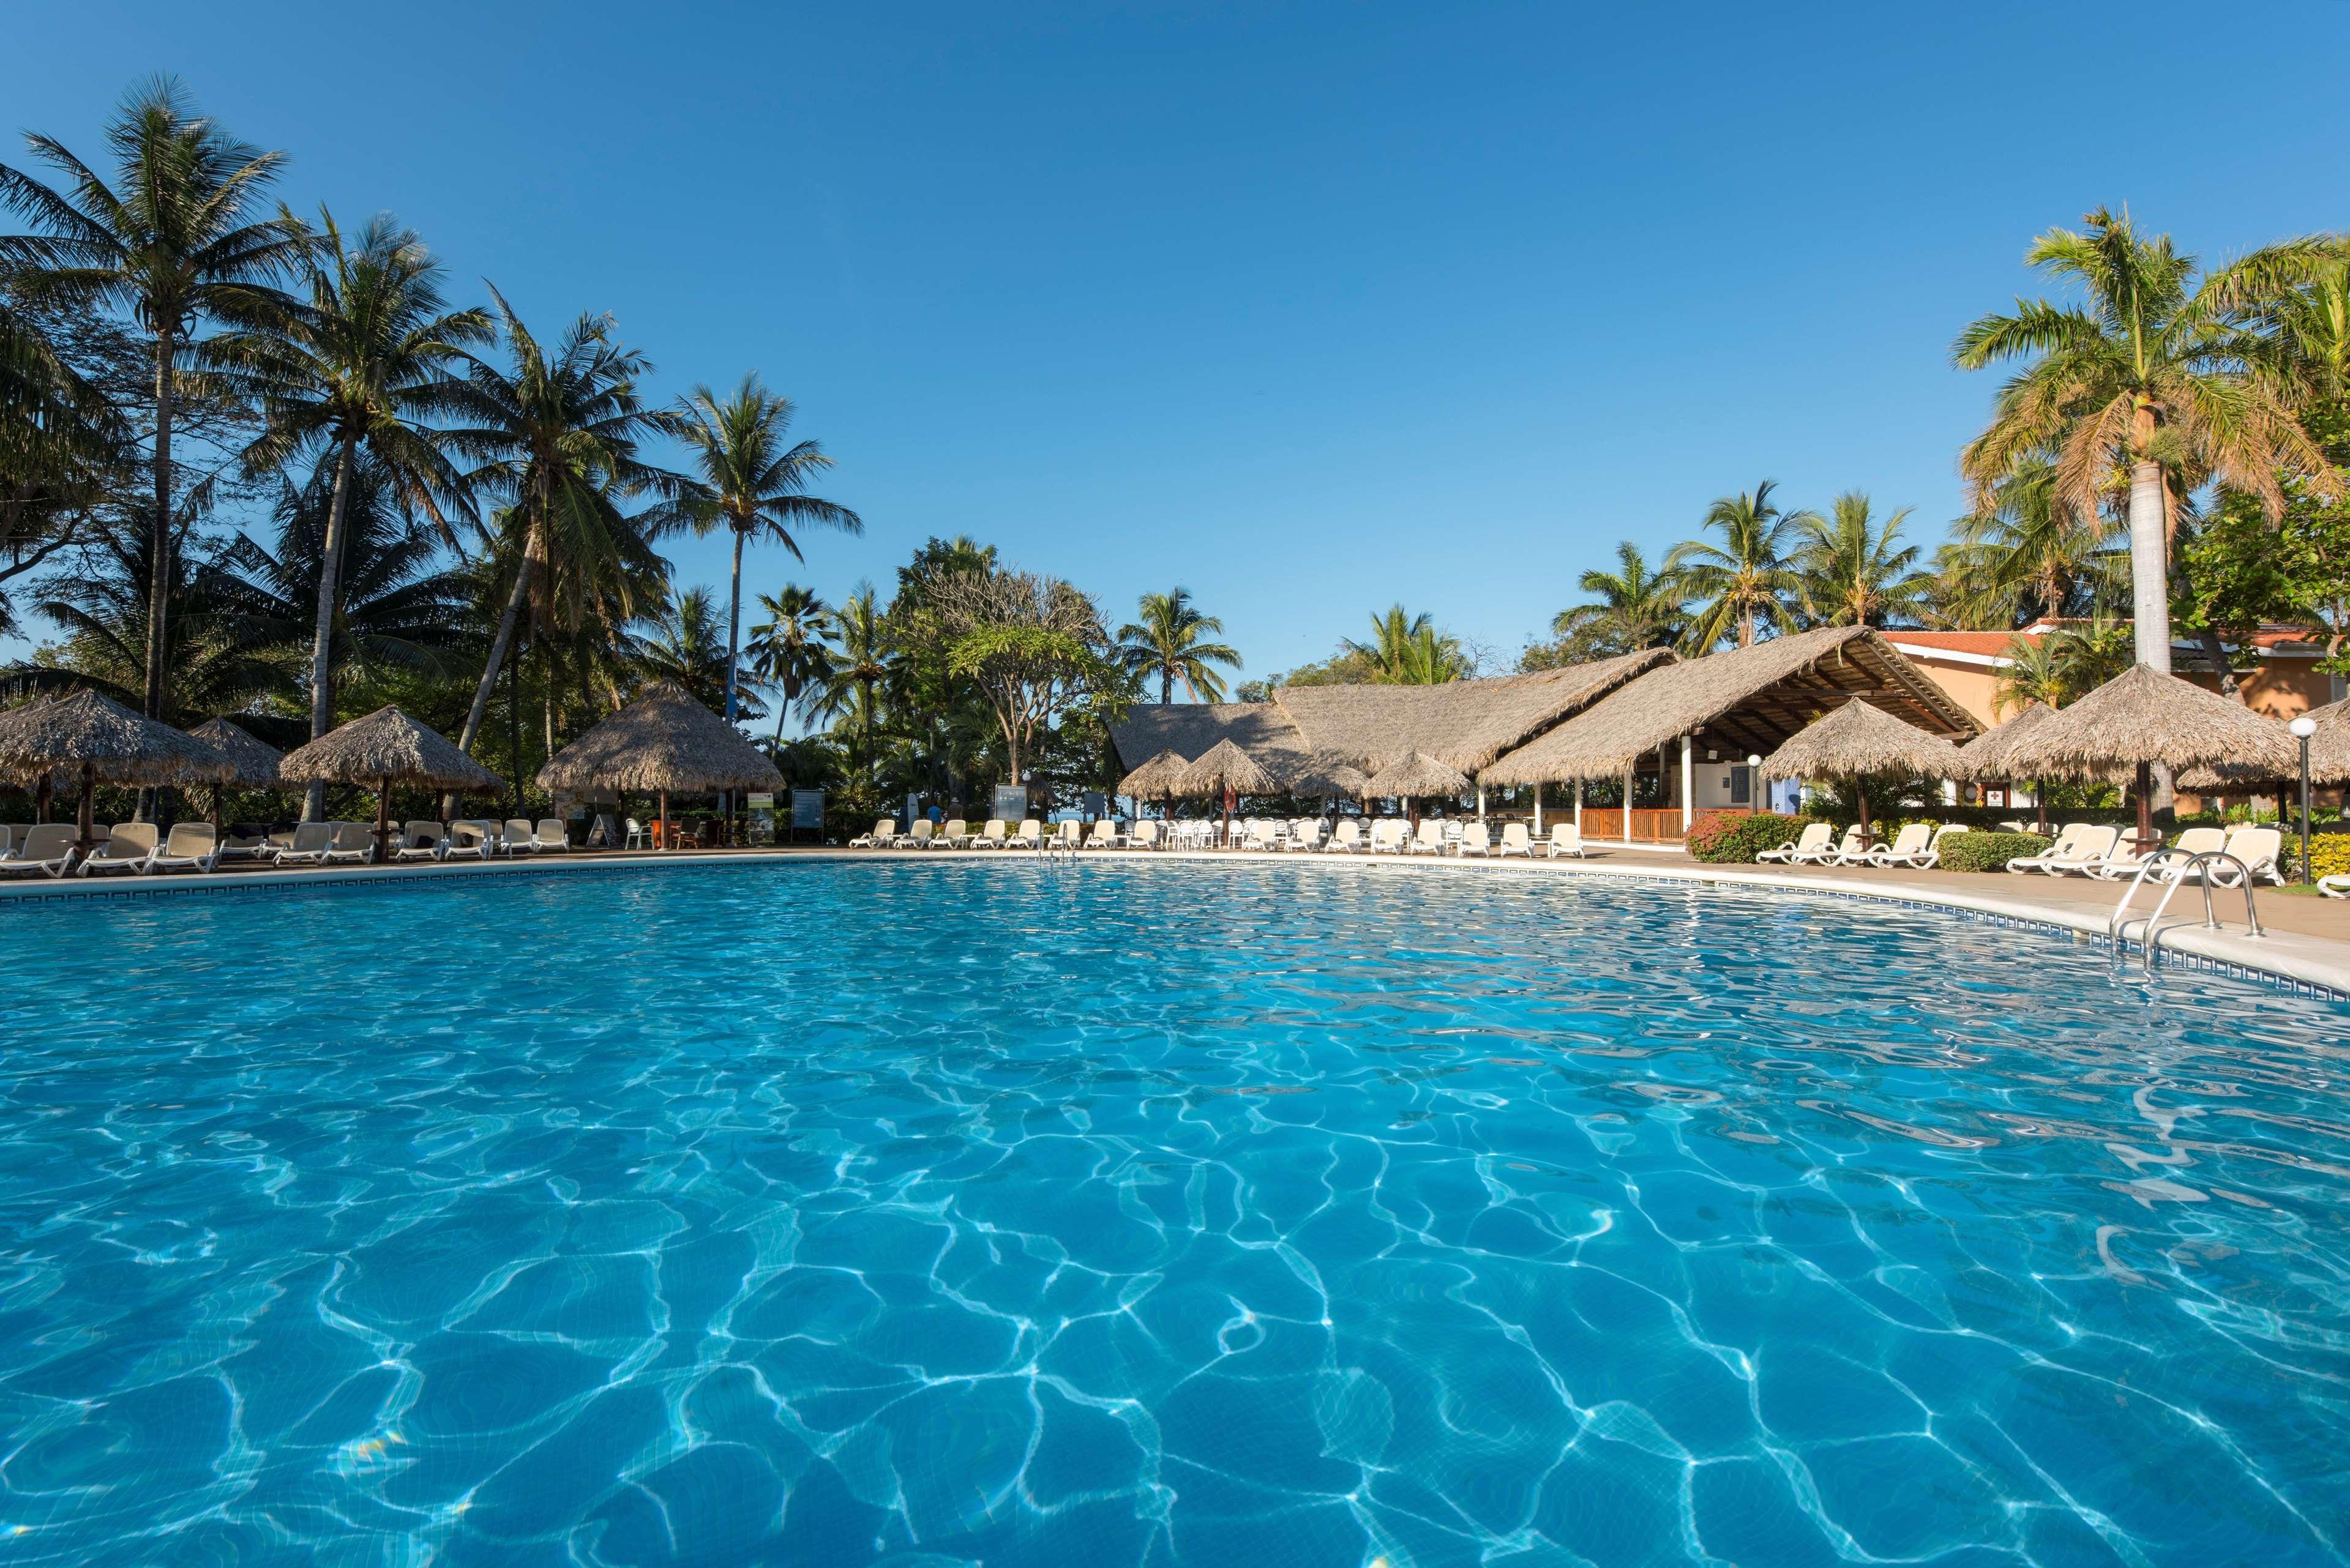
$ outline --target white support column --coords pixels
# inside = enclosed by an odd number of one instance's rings
[[[1693,738],[1685,733],[1681,739],[1680,779],[1682,829],[1686,836],[1693,823],[1694,775]]]
[[[1480,782],[1476,787],[1476,807],[1478,819],[1482,824],[1486,818],[1486,793],[1484,785]]]
[[[1633,843],[1632,822],[1633,786],[1635,775],[1633,768],[1627,765],[1623,775],[1622,818],[1622,842],[1628,846]]]
[[[1577,777],[1574,784],[1574,824],[1579,834],[1583,826],[1583,814],[1585,791],[1583,778]]]
[[[1537,782],[1533,787],[1533,833],[1535,837],[1540,837],[1542,831],[1542,810],[1544,785]]]

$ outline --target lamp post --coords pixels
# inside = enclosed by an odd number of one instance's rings
[[[1757,815],[1766,814],[1769,803],[1764,795],[1764,784],[1760,772],[1762,759],[1759,753],[1751,753],[1744,759],[1750,774],[1750,810]]]
[[[2314,878],[2311,862],[2311,805],[2310,742],[2317,728],[2316,722],[2305,715],[2295,719],[2288,725],[2289,732],[2299,742],[2300,826],[2301,866],[2303,884],[2308,886]]]

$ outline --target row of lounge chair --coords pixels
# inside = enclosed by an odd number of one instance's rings
[[[374,857],[374,826],[359,822],[306,823],[286,832],[224,836],[208,823],[180,823],[160,840],[156,825],[132,821],[97,830],[103,836],[86,856],[78,852],[77,826],[68,824],[0,826],[0,875],[90,876],[117,871],[144,876],[181,869],[212,872],[226,860],[249,859],[284,867],[368,863]],[[477,820],[407,822],[390,848],[395,860],[476,858],[569,850],[567,828],[560,819]]]
[[[1490,825],[1475,820],[1427,818],[1414,833],[1401,818],[1378,818],[1366,826],[1357,818],[1341,818],[1334,828],[1317,817],[1286,821],[1261,819],[1233,826],[1232,847],[1263,851],[1421,854],[1533,858],[1538,846],[1551,857],[1585,856],[1579,827],[1570,824],[1555,824],[1546,840],[1534,841],[1524,823],[1503,824],[1497,840]],[[879,819],[870,832],[850,839],[849,847],[915,849],[1043,848],[1047,845],[1068,849],[1153,849],[1184,846],[1192,841],[1175,825],[1143,820],[1128,829],[1107,818],[1089,826],[1070,820],[1056,824],[1049,834],[1041,820],[1030,818],[1015,826],[1003,819],[989,820],[974,832],[964,819],[950,819],[942,825],[918,819],[906,833],[896,832],[895,818]]]
[[[1945,842],[1952,836],[1971,831],[1965,824],[1909,824],[1899,830],[1893,841],[1866,844],[1857,826],[1847,828],[1839,841],[1831,825],[1808,825],[1798,837],[1758,855],[1758,860],[1778,864],[1929,869],[1939,865]],[[2079,875],[2110,880],[2136,877],[2145,860],[2124,843],[2120,827],[2077,823],[2064,826],[2047,851],[2009,860],[2005,869],[2013,874]],[[2235,857],[2254,877],[2282,883],[2282,834],[2276,828],[2244,826],[2230,829],[2205,826],[2185,829],[2170,847],[2193,855],[2219,851]],[[2148,873],[2168,881],[2189,874],[2184,860],[2172,860]],[[2214,881],[2226,881],[2238,874],[2223,866],[2213,873]]]

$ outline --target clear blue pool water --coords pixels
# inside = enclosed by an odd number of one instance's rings
[[[481,879],[442,886],[0,908],[0,1554],[5,1563],[1321,1565],[2327,1563],[2350,1542],[2350,1008],[2203,976],[2144,982],[2061,938],[1865,905],[1552,878],[1270,867],[889,864]]]

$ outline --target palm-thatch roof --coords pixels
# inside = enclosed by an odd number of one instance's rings
[[[1173,794],[1184,796],[1216,796],[1228,789],[1239,794],[1270,794],[1282,790],[1281,781],[1229,739],[1221,741],[1183,769],[1173,781]]]
[[[2306,716],[2318,725],[2310,741],[2309,762],[2311,782],[2319,785],[2350,784],[2350,699],[2310,711]],[[2177,782],[2181,787],[2200,792],[2241,791],[2299,778],[2298,757],[2293,767],[2282,775],[2234,764],[2198,767],[2180,772]],[[2288,742],[2299,745],[2288,732]]]
[[[393,705],[348,722],[281,757],[278,778],[285,784],[345,783],[378,787],[386,782],[451,790],[495,790],[498,779],[447,739]]]
[[[1164,800],[1174,796],[1176,782],[1188,763],[1178,752],[1169,749],[1160,752],[1127,774],[1119,783],[1115,793],[1138,800]]]
[[[1365,786],[1364,794],[1381,799],[1412,799],[1459,795],[1471,787],[1471,781],[1464,773],[1440,759],[1409,751],[1388,767],[1372,776]]]
[[[2141,763],[2167,763],[2180,770],[2230,766],[2272,780],[2297,774],[2298,747],[2282,723],[2260,714],[2241,702],[2140,663],[2057,712],[2010,748],[2004,760],[2009,770],[2020,776],[2105,779]]]
[[[712,794],[721,791],[780,789],[785,780],[771,760],[730,724],[678,685],[663,681],[650,686],[622,710],[594,726],[549,760],[536,777],[542,789],[582,792],[598,787],[645,794]]]
[[[1650,670],[1482,771],[1482,783],[1512,785],[1620,776],[1686,734],[1740,753],[1772,753],[1824,711],[1860,696],[1930,733],[1964,738],[1980,728],[1972,717],[1877,631],[1866,628],[1831,626]]]
[[[1477,774],[1502,754],[1641,674],[1676,660],[1670,649],[1652,649],[1556,670],[1424,686],[1363,684],[1279,687],[1274,700],[1289,715],[1310,747],[1377,774],[1413,751],[1465,773]]]
[[[223,782],[248,788],[264,788],[278,784],[283,753],[255,738],[224,717],[215,717],[188,733],[207,745],[235,771]]]
[[[85,690],[57,701],[29,705],[12,711],[0,726],[0,769],[19,775],[76,772],[87,766],[93,783],[144,786],[216,783],[231,775],[230,764],[211,747],[172,727],[150,720],[96,692]]]
[[[2019,742],[2039,731],[2054,714],[2054,710],[2034,701],[1960,749],[1960,764],[1968,779],[1985,781],[2002,780],[2015,776],[2007,763],[2008,754]]]
[[[1950,741],[1910,725],[1864,699],[1852,699],[1806,728],[1762,762],[1762,775],[1773,779],[1951,778],[1962,772],[1960,749]]]
[[[1201,757],[1220,742],[1228,740],[1283,778],[1309,766],[1314,753],[1294,722],[1276,704],[1267,703],[1214,703],[1132,704],[1112,728],[1112,740],[1120,760],[1139,770],[1144,761],[1170,751],[1185,759]]]
[[[1287,793],[1296,796],[1317,795],[1359,796],[1366,794],[1371,777],[1367,773],[1332,753],[1321,753],[1311,758],[1303,769],[1289,775],[1284,782]]]

